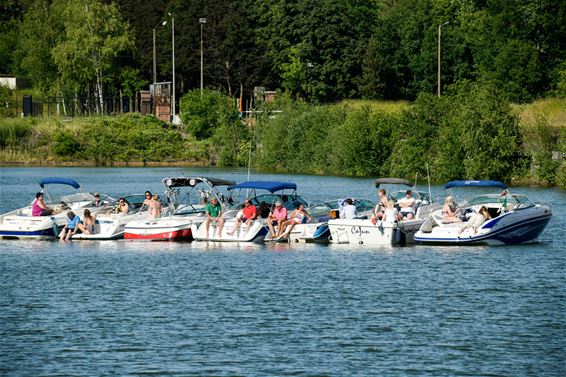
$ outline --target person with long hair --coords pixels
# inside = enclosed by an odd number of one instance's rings
[[[460,210],[455,203],[452,196],[446,196],[445,201],[442,211],[443,222],[448,223],[461,222],[460,217],[459,219]]]

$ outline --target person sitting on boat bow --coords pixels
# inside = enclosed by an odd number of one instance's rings
[[[381,220],[384,218],[384,214],[387,207],[388,209],[388,202],[386,194],[386,190],[382,188],[381,187],[378,191],[378,202],[375,207],[374,211],[372,215],[371,220],[374,225],[376,224],[377,220]]]
[[[291,232],[295,226],[295,225],[304,223],[312,220],[308,213],[305,209],[303,204],[298,204],[295,210],[291,214],[289,220],[283,222],[281,234],[278,238],[283,238],[288,237]]]
[[[89,209],[85,209],[83,212],[83,220],[84,218],[83,224],[87,231],[86,234],[94,234],[95,232],[96,219],[94,215],[92,215]]]
[[[412,190],[407,190],[404,198],[398,199],[397,203],[400,209],[398,216],[398,220],[401,221],[405,218],[409,220],[414,219],[415,215],[415,200],[412,196]]]
[[[239,230],[242,223],[246,223],[246,232],[249,230],[254,221],[257,217],[257,210],[255,206],[251,204],[250,200],[246,199],[244,202],[244,206],[241,211],[241,216],[237,217],[237,221],[235,226],[232,231],[228,232],[228,235],[232,235]]]
[[[268,217],[268,222],[267,222],[270,233],[272,239],[276,238],[281,235],[282,229],[282,223],[287,220],[287,209],[282,206],[282,201],[275,201],[275,207]],[[274,225],[276,225],[278,229],[277,235],[275,234]]]
[[[218,227],[216,232],[217,238],[221,238],[221,235],[224,224],[224,218],[222,218],[222,207],[217,198],[213,196],[210,201],[210,202],[205,205],[206,218],[204,224],[206,231],[206,238],[209,239],[209,228],[211,222],[218,222]]]
[[[75,215],[73,211],[68,211],[67,214],[68,219],[67,223],[63,228],[59,236],[60,239],[67,241],[80,230],[81,232],[86,234],[90,234],[89,230],[83,225],[79,216]]]

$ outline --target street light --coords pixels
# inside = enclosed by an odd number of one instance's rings
[[[165,26],[167,22],[168,21],[165,21],[161,22],[153,28],[153,83],[154,85],[157,81],[156,72],[156,28],[161,25],[161,26]]]
[[[437,87],[437,94],[439,98],[441,95],[441,30],[442,26],[449,24],[449,20],[444,23],[439,25],[438,28],[438,58]]]
[[[201,61],[200,80],[200,88],[201,96],[202,98],[203,90],[203,26],[206,22],[206,18],[199,18],[199,22],[201,31],[200,36]]]
[[[311,75],[311,71],[314,65],[310,62],[307,62],[306,65],[308,69],[307,71],[308,75],[309,87],[309,95],[308,102],[311,103],[312,101],[312,90]]]
[[[171,115],[171,121],[172,123],[175,119],[175,103],[176,105],[175,96],[175,49],[174,28],[174,18],[173,16],[169,11],[168,14],[171,18],[172,24],[172,94]]]

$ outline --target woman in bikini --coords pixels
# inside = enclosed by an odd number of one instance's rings
[[[281,235],[277,238],[284,238],[288,237],[290,233],[297,224],[301,224],[305,222],[311,221],[311,217],[305,209],[303,204],[299,204],[295,210],[291,214],[290,219],[284,222],[281,227],[282,229]]]
[[[460,217],[459,219],[460,210],[454,202],[452,196],[447,196],[445,199],[445,203],[443,207],[442,212],[443,222],[447,223],[460,222],[461,222]]]

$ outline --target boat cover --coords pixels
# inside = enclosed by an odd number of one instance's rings
[[[80,187],[79,183],[72,179],[67,178],[53,177],[47,177],[49,178],[44,178],[39,181],[40,188],[44,188],[45,185],[50,184],[59,184],[71,186],[75,188],[76,189],[80,188]]]
[[[460,181],[451,181],[445,184],[445,190],[453,187],[498,187],[496,188],[506,189],[507,185],[499,181],[487,180],[464,180]]]
[[[248,181],[235,185],[229,186],[227,190],[242,189],[257,189],[266,190],[272,193],[278,191],[288,189],[296,190],[297,186],[295,183],[288,182],[268,181]]]
[[[193,187],[202,182],[208,182],[212,186],[229,186],[237,183],[234,181],[214,178],[202,177],[173,177],[163,179],[163,184],[171,188],[176,187]]]
[[[408,186],[412,187],[410,186],[414,185],[409,180],[398,178],[378,178],[375,180],[375,184],[376,188],[379,188],[381,184],[400,184]]]

